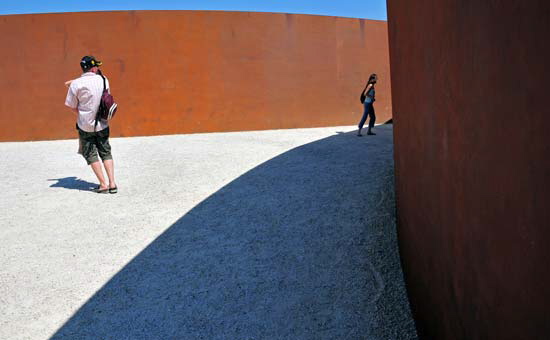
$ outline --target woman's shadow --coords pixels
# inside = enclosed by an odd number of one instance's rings
[[[48,181],[58,181],[49,186],[51,187],[60,187],[64,188],[85,191],[91,191],[98,186],[96,183],[92,183],[78,178],[74,176],[62,178],[54,179],[48,179]]]

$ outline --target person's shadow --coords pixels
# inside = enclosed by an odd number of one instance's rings
[[[74,176],[62,178],[54,179],[48,179],[48,181],[58,181],[49,186],[51,187],[60,187],[64,188],[85,191],[91,191],[99,185],[78,178]]]

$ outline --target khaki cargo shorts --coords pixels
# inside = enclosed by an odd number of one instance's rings
[[[109,136],[109,127],[97,132],[87,132],[82,130],[77,127],[79,135],[79,142],[80,144],[79,151],[86,160],[88,165],[92,163],[97,162],[100,157],[103,161],[112,159],[111,151],[111,147],[108,140]]]

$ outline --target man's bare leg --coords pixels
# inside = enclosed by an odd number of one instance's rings
[[[102,169],[101,164],[99,161],[97,161],[90,164],[90,165],[94,173],[98,179],[100,183],[100,187],[98,188],[101,190],[109,188],[105,180]]]
[[[114,163],[112,159],[108,160],[106,160],[103,162],[109,181],[109,185],[108,187],[112,189],[117,187],[116,184],[114,174]]]

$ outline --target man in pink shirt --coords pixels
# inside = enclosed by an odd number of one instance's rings
[[[99,182],[99,186],[95,191],[99,193],[117,193],[117,187],[114,175],[114,165],[111,153],[111,147],[109,143],[109,130],[108,121],[99,119],[97,115],[103,91],[104,82],[99,67],[103,64],[92,56],[84,56],[80,63],[83,73],[79,78],[66,82],[69,87],[65,103],[70,108],[77,114],[77,128],[79,135],[80,149],[81,153],[91,167]],[[109,182],[107,183],[104,176],[102,167],[99,158],[102,160]],[[110,92],[108,80],[105,78],[105,86]]]

